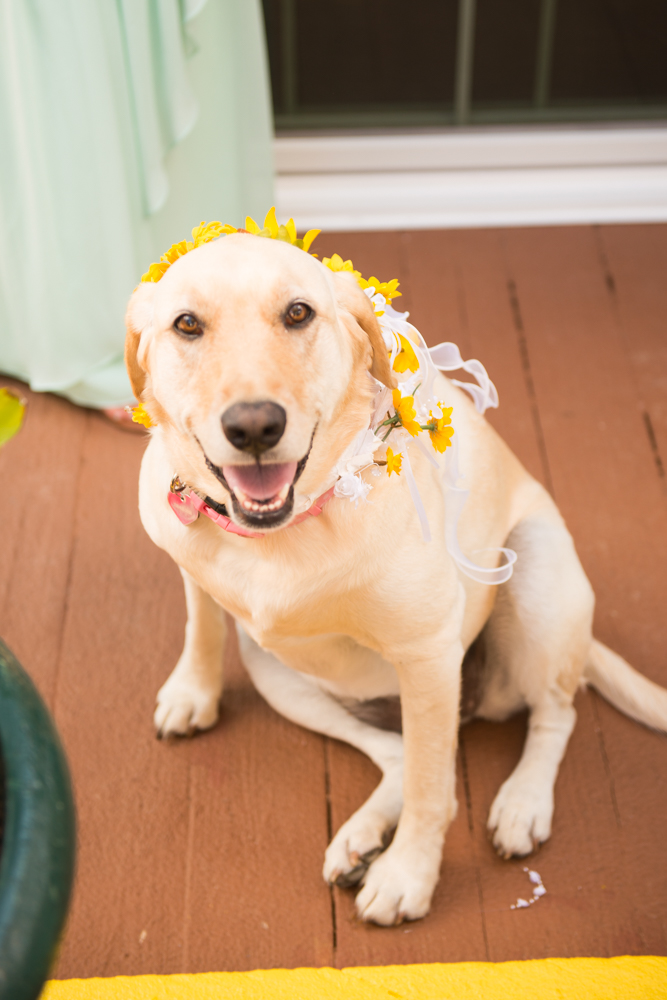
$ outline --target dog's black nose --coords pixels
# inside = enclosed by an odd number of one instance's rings
[[[257,403],[237,403],[228,408],[221,417],[224,434],[233,446],[242,451],[246,451],[258,456],[275,445],[283,435],[286,426],[287,414],[283,407],[273,402],[268,401]]]

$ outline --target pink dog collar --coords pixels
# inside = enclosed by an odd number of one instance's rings
[[[264,538],[263,533],[250,531],[236,524],[226,515],[216,511],[197,494],[183,487],[176,486],[179,478],[175,477],[167,497],[169,505],[184,526],[193,523],[202,514],[230,533],[252,538]],[[331,488],[317,499],[308,510],[295,518],[289,525],[301,523],[309,517],[321,514],[324,506],[333,495],[335,487]]]

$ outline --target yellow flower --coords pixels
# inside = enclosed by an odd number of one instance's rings
[[[209,242],[224,234],[231,232],[233,227],[227,225],[223,226],[220,222],[217,221],[206,224],[203,220],[199,226],[192,229],[193,245],[191,248],[188,244],[188,249],[192,249]]]
[[[132,421],[142,425],[148,428],[155,426],[143,404],[139,404],[139,405],[131,409]]]
[[[410,396],[401,397],[400,389],[394,389],[392,393],[392,402],[397,415],[399,416],[402,427],[412,436],[416,436],[420,433],[421,427],[415,420],[416,412],[414,408],[414,398]]]
[[[381,282],[375,277],[371,277],[367,280],[360,277],[358,280],[362,289],[373,288],[375,293],[381,293],[390,304],[392,298],[399,297],[403,294],[397,290],[399,283],[398,279],[393,279],[389,282]]]
[[[393,365],[393,369],[399,373],[403,373],[408,370],[415,373],[420,367],[419,362],[412,345],[408,339],[400,334],[398,335],[401,345],[401,351],[396,355]]]
[[[285,241],[307,252],[320,230],[309,230],[302,239],[298,239],[294,222],[291,218],[284,226],[277,224],[275,208],[271,208],[264,221],[264,229],[260,228],[251,217],[246,217],[246,230],[240,230],[228,224],[224,225],[218,221],[207,223],[203,221],[192,230],[192,242],[184,241],[172,245],[166,253],[162,255],[159,263],[153,263],[142,277],[142,282],[157,282],[174,262],[187,253],[223,235],[240,232],[248,232],[252,234]]]
[[[224,226],[219,222],[206,223],[202,221],[199,226],[195,227],[192,231],[193,242],[183,241],[172,245],[160,259],[160,262],[151,264],[148,270],[142,277],[142,282],[158,282],[169,267],[182,256],[194,249],[217,238],[224,233],[231,231],[231,227]]]
[[[323,258],[322,263],[327,267],[334,272],[339,272],[344,271],[351,272],[359,282],[363,281],[360,272],[355,270],[351,260],[344,261],[338,254],[334,253],[331,258]]]
[[[22,425],[26,404],[15,392],[3,386],[0,390],[0,445],[4,444],[16,434]]]
[[[323,258],[322,263],[334,272],[346,271],[353,274],[362,290],[372,289],[373,294],[381,293],[389,304],[392,299],[401,295],[397,290],[399,283],[397,279],[393,279],[389,282],[381,282],[376,277],[372,277],[367,280],[363,278],[360,272],[355,269],[351,260],[344,261],[340,255],[334,253],[331,258]],[[383,311],[375,311],[378,317],[383,315]]]
[[[169,267],[171,263],[152,263],[146,273],[142,275],[141,282],[155,282],[159,281]]]
[[[178,259],[194,248],[194,244],[182,240],[180,243],[172,245],[166,253],[162,256],[161,261],[166,262],[168,267]]]
[[[401,471],[402,453],[394,454],[392,449],[389,446],[386,453],[387,467],[387,473],[389,477],[393,471],[398,475]]]
[[[399,283],[397,279],[387,282],[380,282],[378,278],[372,277],[367,280],[363,278],[360,272],[355,269],[352,261],[348,259],[345,262],[340,255],[334,253],[331,258],[323,258],[322,263],[334,272],[345,271],[351,272],[356,277],[360,287],[364,290],[371,288],[374,294],[380,292],[389,303],[394,298],[403,294],[396,290]]]
[[[442,413],[442,417],[436,418],[430,411],[430,420],[427,426],[432,444],[436,451],[443,453],[452,443],[451,439],[454,433],[454,428],[450,426],[453,407],[445,407],[443,403],[438,403]]]
[[[246,217],[245,230],[251,234],[267,238],[277,239],[291,244],[307,252],[315,238],[322,231],[318,229],[309,230],[302,239],[297,238],[296,225],[291,217],[285,225],[279,225],[276,218],[275,207],[272,207],[267,214],[262,229],[250,216]],[[230,231],[237,232],[230,226]]]

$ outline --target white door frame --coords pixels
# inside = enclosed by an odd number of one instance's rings
[[[330,231],[507,226],[618,222],[667,222],[667,123],[616,126],[496,128],[403,131],[381,134],[307,134],[278,136],[275,141],[276,196],[279,218],[293,216],[299,230],[315,227]]]

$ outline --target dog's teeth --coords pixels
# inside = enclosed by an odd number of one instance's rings
[[[236,491],[236,497],[243,509],[250,512],[267,513],[276,511],[283,507],[285,503],[292,484],[288,483],[283,486],[279,492],[273,499],[262,502],[255,500],[237,488]]]

